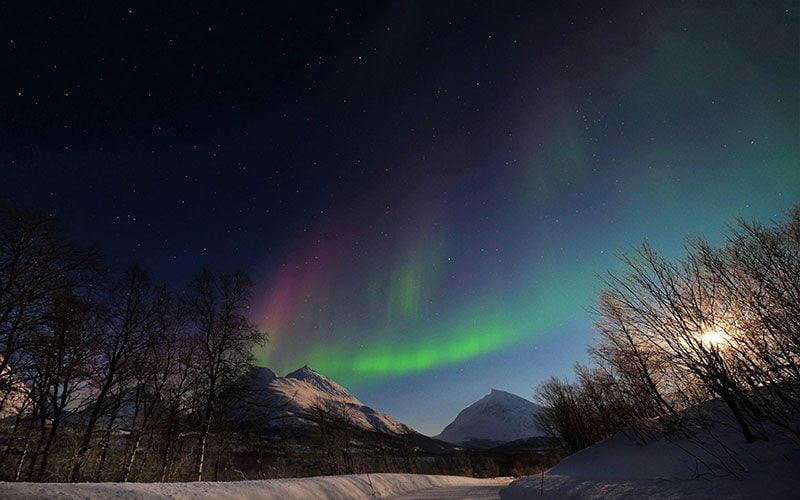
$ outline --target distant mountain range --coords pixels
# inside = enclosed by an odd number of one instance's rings
[[[453,421],[438,435],[433,438],[454,444],[478,448],[489,448],[528,438],[539,437],[545,435],[535,423],[535,416],[543,407],[518,396],[504,391],[493,389],[489,394],[462,410]]]
[[[317,424],[321,411],[336,415],[356,427],[368,432],[378,431],[398,435],[413,435],[417,446],[427,450],[442,451],[453,450],[454,446],[486,449],[503,446],[509,449],[530,449],[547,448],[549,441],[540,439],[543,434],[535,425],[534,416],[542,407],[513,394],[493,389],[488,395],[464,409],[439,435],[432,438],[423,435],[388,415],[366,405],[337,383],[308,367],[305,366],[282,377],[265,367],[255,367],[240,380],[246,410],[238,410],[234,418],[240,418],[243,424],[271,432],[305,435]],[[117,414],[118,424],[123,425],[134,417],[129,404],[123,404]],[[85,407],[69,417],[71,422],[79,422],[87,417]],[[8,404],[6,409],[15,410],[15,404]],[[23,392],[11,396],[22,398]],[[21,390],[26,388],[20,383]]]
[[[254,421],[263,423],[266,416],[267,427],[282,433],[294,430],[301,433],[316,425],[317,411],[322,410],[337,413],[354,426],[367,431],[379,430],[386,433],[415,435],[416,444],[426,450],[447,451],[457,447],[503,451],[552,449],[553,444],[536,425],[535,416],[543,407],[511,393],[494,389],[486,396],[466,408],[437,436],[429,439],[388,415],[365,405],[337,383],[305,365],[281,378],[268,368],[255,367],[242,382],[252,403]]]

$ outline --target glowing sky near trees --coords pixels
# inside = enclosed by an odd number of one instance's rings
[[[130,8],[106,4],[18,3],[0,20],[7,37],[3,105],[0,194],[5,202],[53,207],[84,242],[99,242],[114,266],[140,262],[157,279],[179,288],[200,268],[249,270],[257,287],[252,317],[271,333],[270,346],[257,353],[258,362],[283,373],[307,364],[351,389],[363,401],[426,433],[438,433],[461,409],[496,388],[530,397],[534,386],[552,375],[567,375],[592,338],[591,313],[599,288],[596,275],[616,266],[615,256],[646,240],[665,253],[677,256],[686,237],[703,234],[715,241],[734,218],[775,219],[800,200],[800,18],[796,2],[695,1],[613,2],[362,2],[329,4],[193,2],[191,8],[167,0]]]
[[[646,239],[674,255],[685,237],[701,233],[715,237],[733,217],[774,218],[800,198],[800,167],[798,163],[797,64],[785,64],[796,28],[796,14],[774,6],[771,12],[665,8],[663,19],[632,24],[594,26],[566,43],[556,56],[564,67],[558,72],[532,57],[518,67],[508,61],[503,69],[514,74],[512,79],[496,73],[485,83],[495,89],[483,122],[463,125],[469,136],[482,136],[479,148],[468,144],[448,145],[448,136],[431,136],[401,152],[407,156],[383,180],[367,186],[375,200],[351,205],[322,219],[318,233],[300,235],[265,289],[265,303],[260,316],[274,338],[263,362],[284,370],[305,363],[371,396],[382,391],[386,380],[420,372],[462,372],[477,396],[494,384],[530,395],[530,386],[493,377],[491,367],[469,374],[483,356],[522,349],[529,353],[520,371],[542,362],[535,348],[540,339],[559,334],[558,343],[578,361],[590,336],[590,314],[598,285],[595,275],[615,265],[614,255]],[[435,399],[435,394],[417,386],[412,397]],[[509,43],[524,31],[494,35]],[[405,404],[413,398],[394,395],[383,399],[401,398]],[[609,29],[619,30],[616,36],[604,37]]]

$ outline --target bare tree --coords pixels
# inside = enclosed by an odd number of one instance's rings
[[[328,401],[324,403],[312,406],[307,412],[307,418],[317,425],[318,434],[323,448],[326,452],[329,470],[330,474],[351,474],[355,472],[354,458],[352,450],[353,430],[352,420],[354,413],[354,409],[346,403],[334,401]]]
[[[0,413],[9,399],[6,395],[17,390],[19,378],[17,374],[24,371],[31,362],[26,348],[41,326],[54,297],[63,293],[70,293],[90,287],[96,280],[100,271],[98,255],[95,250],[82,248],[69,240],[57,219],[50,213],[42,211],[14,209],[0,204],[0,396]]]
[[[126,393],[131,389],[130,376],[135,368],[137,357],[147,346],[150,339],[149,332],[152,327],[164,299],[163,289],[153,286],[145,272],[137,267],[133,267],[122,278],[112,285],[107,300],[106,310],[103,315],[104,323],[100,338],[99,352],[95,359],[95,371],[93,383],[96,393],[74,461],[70,477],[71,481],[79,481],[91,447],[95,429],[101,417],[106,416],[111,423],[116,417]],[[113,400],[111,415],[104,415],[109,400]],[[105,435],[110,434],[111,429],[107,426]]]
[[[711,429],[707,413],[687,410],[710,398],[722,401],[746,442],[767,439],[765,423],[770,423],[798,439],[800,431],[796,426],[800,406],[800,207],[793,208],[787,221],[767,226],[741,221],[729,228],[727,241],[717,249],[701,238],[689,241],[686,257],[668,260],[646,244],[622,259],[626,271],[606,275],[596,325],[600,337],[589,349],[598,369],[577,368],[578,384],[552,380],[540,386],[539,396],[548,408],[541,421],[573,451],[615,431],[634,424],[639,428],[650,419],[657,418],[664,429],[688,430],[687,418],[693,420],[693,427]],[[604,429],[602,433],[587,432],[584,421],[592,422],[589,430]]]
[[[211,433],[216,452],[215,475],[223,474],[230,461],[227,453],[243,434],[237,427],[241,408],[254,406],[241,385],[242,377],[251,367],[253,348],[267,339],[248,319],[253,287],[244,273],[216,274],[201,271],[177,300],[164,287],[154,286],[145,272],[135,266],[119,277],[98,282],[102,273],[96,253],[73,244],[50,213],[0,207],[0,415],[13,417],[2,458],[2,477],[13,480],[67,479],[72,481],[112,479],[126,481],[146,476],[165,481],[188,474],[196,479],[202,479]],[[265,403],[257,405],[259,412],[264,412]]]
[[[39,415],[41,428],[38,442],[31,457],[28,474],[28,480],[42,480],[47,471],[49,458],[56,438],[61,427],[70,413],[81,410],[86,401],[80,393],[89,375],[91,362],[97,347],[98,318],[95,305],[83,298],[68,294],[63,294],[56,297],[46,320],[46,327],[41,329],[36,341],[31,348],[31,352],[42,392],[43,404]],[[37,458],[41,453],[41,461],[37,470]]]
[[[186,329],[187,319],[185,309],[173,296],[167,296],[156,314],[156,318],[149,333],[150,337],[146,347],[140,354],[134,371],[137,382],[134,400],[134,416],[132,420],[125,453],[119,477],[120,481],[125,482],[129,480],[135,460],[145,434],[152,436],[160,422],[167,426],[166,442],[162,443],[165,451],[161,472],[162,480],[165,473],[166,459],[173,444],[178,416],[191,382],[189,375],[192,371],[193,364]],[[152,443],[148,443],[147,451],[152,447]]]
[[[186,295],[186,301],[195,339],[198,344],[198,383],[197,392],[199,399],[198,415],[200,420],[194,478],[199,481],[203,479],[208,437],[213,422],[224,400],[223,396],[230,385],[245,374],[252,365],[252,351],[255,346],[264,342],[267,338],[247,317],[252,297],[252,283],[243,272],[216,275],[204,270],[191,280]]]

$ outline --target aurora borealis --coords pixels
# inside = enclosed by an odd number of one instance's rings
[[[474,82],[493,88],[479,100],[485,108],[460,125],[416,140],[396,163],[402,174],[388,172],[368,185],[376,200],[357,200],[321,219],[319,232],[301,236],[267,288],[263,317],[274,338],[265,363],[287,369],[305,362],[351,387],[379,394],[386,385],[402,388],[381,399],[382,407],[392,408],[392,399],[437,401],[425,388],[425,373],[448,379],[453,391],[464,391],[459,384],[472,385],[475,399],[492,386],[511,387],[529,397],[531,375],[553,355],[577,362],[591,337],[590,309],[598,286],[595,274],[615,266],[615,255],[646,239],[668,252],[677,252],[685,237],[698,234],[713,236],[735,217],[774,218],[800,198],[797,64],[786,64],[797,41],[797,14],[775,5],[770,9],[707,9],[684,5],[622,17],[612,33],[604,23],[588,23],[553,54],[533,56],[515,50],[487,80]],[[489,356],[501,364],[511,357],[520,373],[520,380],[509,381],[480,359]],[[526,36],[523,30],[499,33],[494,50],[507,55]],[[491,64],[489,53],[476,56],[475,67]],[[414,381],[413,396],[404,395],[403,378]],[[521,361],[510,353],[527,352]]]
[[[347,387],[367,403],[426,433],[437,433],[462,408],[497,387],[529,398],[535,385],[585,359],[599,274],[617,265],[615,256],[646,240],[669,255],[679,253],[685,237],[703,234],[714,240],[736,216],[760,220],[779,217],[800,198],[800,17],[796,2],[661,2],[636,3],[508,2],[479,4],[414,2],[236,8],[202,4],[185,15],[176,4],[123,10],[67,12],[54,5],[46,40],[33,37],[37,26],[15,26],[7,49],[13,81],[4,83],[4,198],[56,206],[84,236],[107,245],[112,256],[136,259],[181,283],[195,266],[247,269],[259,289],[253,316],[271,335],[258,361],[280,373],[307,364]],[[100,34],[64,27],[88,19]],[[94,43],[103,35],[117,43]]]

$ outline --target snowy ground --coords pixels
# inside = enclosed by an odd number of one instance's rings
[[[544,496],[540,495],[540,478],[524,478],[514,482],[499,493],[502,500],[561,499],[628,499],[632,500],[647,499],[673,500],[694,499],[736,499],[747,500],[751,499],[788,500],[800,498],[800,486],[790,484],[789,481],[797,482],[800,471],[796,467],[791,470],[783,469],[741,481],[727,478],[702,479],[689,481],[673,482],[662,480],[644,480],[618,481],[578,480],[569,476],[545,475]]]
[[[431,488],[425,488],[387,497],[388,499],[397,500],[410,500],[459,499],[482,500],[490,500],[500,499],[499,492],[510,483],[510,479],[499,478],[497,479],[482,479],[480,484],[459,484],[447,486],[439,486]]]
[[[364,499],[387,498],[398,499],[451,498],[473,498],[482,499],[499,498],[498,491],[509,483],[509,479],[477,479],[465,477],[405,474],[363,474],[357,475],[257,481],[183,483],[82,483],[74,484],[52,483],[0,483],[0,499],[45,499],[49,498],[70,499],[139,499],[144,498],[245,500],[250,499]]]
[[[650,498],[669,499],[673,498],[800,499],[800,443],[775,430],[769,431],[770,439],[747,444],[735,427],[729,424],[725,411],[714,401],[701,408],[717,418],[715,424],[691,438],[658,439],[644,444],[620,433],[568,457],[545,474],[543,485],[541,476],[532,476],[515,481],[499,494],[503,500],[529,499],[542,496],[546,498]]]

